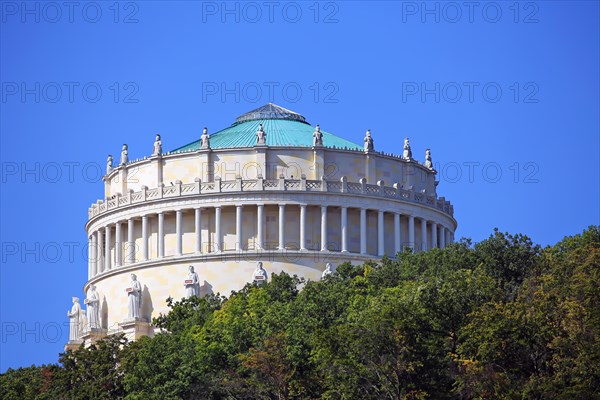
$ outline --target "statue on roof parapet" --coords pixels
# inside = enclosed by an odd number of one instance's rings
[[[412,160],[412,153],[409,141],[409,139],[408,137],[404,139],[403,155],[402,158],[406,160]]]
[[[323,135],[320,129],[320,126],[317,124],[315,128],[315,132],[313,134],[313,146],[323,146]]]
[[[259,127],[256,133],[256,145],[258,146],[262,146],[266,145],[266,136],[267,136],[266,132],[264,132],[262,124],[259,124]]]
[[[374,151],[374,143],[373,138],[372,138],[370,129],[369,128],[366,132],[366,135],[364,139],[364,150],[365,152]]]
[[[112,171],[113,160],[113,156],[112,155],[108,155],[107,161],[106,164],[106,175],[109,175]]]
[[[433,168],[432,160],[431,156],[431,152],[429,148],[427,148],[425,152],[425,161],[424,166],[427,168],[432,170]]]
[[[152,155],[154,156],[158,155],[158,156],[162,155],[162,143],[160,134],[156,134],[155,143],[154,141],[153,151]]]
[[[124,144],[122,148],[120,160],[120,165],[125,165],[128,161],[128,148],[127,144]]]
[[[208,133],[208,129],[205,127],[201,136],[201,144],[200,148],[203,149],[210,149],[210,136]]]

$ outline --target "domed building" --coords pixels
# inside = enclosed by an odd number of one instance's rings
[[[370,131],[356,143],[310,125],[304,116],[271,103],[240,116],[228,127],[210,135],[206,128],[199,139],[165,154],[157,134],[152,155],[130,162],[125,144],[116,166],[109,155],[104,183],[105,196],[90,207],[86,226],[90,252],[86,292],[87,317],[76,300],[69,315],[71,320],[71,339],[65,348],[71,348],[117,332],[125,332],[131,339],[153,334],[152,318],[168,311],[166,299],[217,292],[228,294],[254,280],[259,281],[282,271],[313,280],[320,280],[328,262],[334,266],[346,262],[358,264],[407,250],[418,251],[444,246],[453,240],[457,225],[451,204],[437,194],[436,175],[428,149],[423,164],[413,159],[409,141],[405,139],[402,155],[396,155],[376,150]]]

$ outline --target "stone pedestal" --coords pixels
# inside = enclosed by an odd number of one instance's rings
[[[93,328],[84,332],[81,338],[84,342],[86,347],[87,347],[106,337],[107,335],[107,329]]]
[[[152,336],[153,331],[150,324],[144,319],[128,319],[119,324],[120,331],[125,334],[126,338],[131,341],[137,340],[143,336]]]
[[[85,342],[82,340],[69,340],[67,344],[64,346],[64,350],[66,351],[71,350],[76,350]]]

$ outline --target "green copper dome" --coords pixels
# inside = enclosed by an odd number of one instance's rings
[[[304,116],[271,103],[238,116],[231,126],[214,133],[210,134],[210,147],[214,149],[223,148],[230,148],[253,147],[256,142],[256,133],[261,123],[266,134],[266,145],[271,146],[282,146],[311,147],[313,143],[313,135],[315,128],[308,123]],[[360,150],[361,146],[322,130],[323,138],[323,145],[327,147],[346,148]],[[200,148],[200,139],[187,145],[173,150],[173,152],[181,152],[197,150]]]

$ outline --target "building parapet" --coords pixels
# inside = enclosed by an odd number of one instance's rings
[[[104,201],[99,200],[89,208],[88,215],[89,219],[121,207],[153,200],[210,194],[241,192],[274,191],[317,192],[354,194],[395,199],[428,206],[441,211],[453,217],[454,210],[452,204],[443,197],[430,196],[423,192],[418,192],[410,188],[406,189],[396,182],[393,186],[385,186],[383,181],[379,181],[376,185],[368,184],[365,178],[361,178],[359,182],[348,182],[347,177],[343,176],[339,181],[322,179],[318,180],[307,180],[304,176],[300,179],[286,179],[282,177],[278,179],[246,179],[238,178],[234,180],[224,181],[217,177],[213,182],[203,182],[198,178],[192,183],[183,183],[177,180],[174,184],[150,189],[145,186],[139,191],[130,191],[124,194],[117,193]]]

